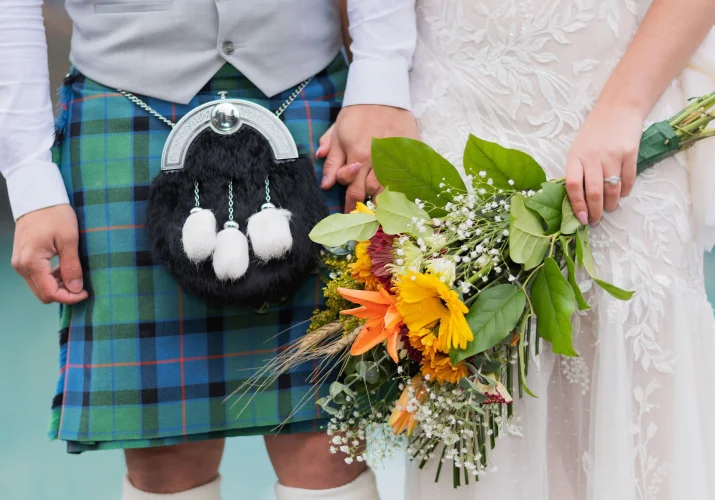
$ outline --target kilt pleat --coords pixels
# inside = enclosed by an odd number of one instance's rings
[[[282,348],[304,335],[312,312],[323,304],[319,275],[311,276],[288,302],[258,311],[239,306],[215,305],[186,292],[165,269],[154,261],[144,224],[150,181],[159,174],[162,149],[170,128],[116,91],[73,71],[62,90],[55,155],[80,226],[80,257],[90,298],[81,304],[61,309],[60,346],[60,375],[52,407],[50,438],[67,441],[69,453],[100,449],[159,446],[226,436],[302,432],[320,429],[326,417],[311,402],[324,395],[325,387],[317,388],[310,379],[314,364],[302,365],[256,395],[242,413],[223,401]],[[348,68],[340,56],[311,82],[281,117],[297,141],[299,152],[314,158],[320,137],[334,121],[340,109]],[[226,65],[187,106],[143,97],[152,108],[175,121],[198,105],[218,98],[218,91],[228,91],[227,96],[249,100],[276,111],[292,92],[293,88],[269,99],[235,68]],[[343,190],[336,188],[324,194],[332,212],[342,210]],[[306,397],[310,402],[294,412],[297,404]],[[320,179],[322,163],[316,161],[316,175]]]

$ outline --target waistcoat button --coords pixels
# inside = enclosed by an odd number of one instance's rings
[[[222,50],[226,55],[230,55],[231,54],[235,51],[235,47],[232,41],[224,41],[222,45]]]

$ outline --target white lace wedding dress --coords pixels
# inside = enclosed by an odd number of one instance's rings
[[[545,351],[537,361],[539,369],[529,373],[529,386],[540,398],[515,400],[515,413],[520,416],[523,437],[503,437],[491,455],[494,471],[465,487],[452,489],[450,472],[434,484],[434,462],[422,472],[411,466],[407,484],[409,500],[522,500],[715,500],[715,321],[704,291],[702,251],[690,201],[689,171],[685,156],[665,162],[640,177],[632,194],[591,233],[600,276],[637,294],[630,302],[616,301],[584,279],[581,284],[593,309],[576,318],[576,346],[582,357],[564,360]],[[459,166],[468,133],[532,154],[552,178],[563,177],[565,160],[570,145],[617,61],[623,54],[650,2],[643,0],[418,0],[419,39],[413,69],[413,97],[424,140]],[[685,105],[681,84],[675,82],[649,117],[654,121],[665,119]]]

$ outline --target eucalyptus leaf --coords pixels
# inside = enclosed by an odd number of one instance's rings
[[[538,270],[534,279],[530,295],[531,304],[537,317],[537,328],[540,336],[551,343],[553,352],[567,356],[579,356],[572,345],[572,332],[571,317],[577,305],[575,296],[570,284],[562,274],[557,262],[551,258],[546,258],[543,267]]]
[[[627,291],[600,279],[596,275],[595,263],[593,257],[592,252],[588,238],[588,230],[580,229],[577,233],[577,254],[580,245],[583,265],[589,275],[595,283],[613,297],[620,300],[630,300],[635,293],[632,291]]]
[[[541,264],[548,248],[550,241],[543,228],[539,217],[525,206],[525,198],[520,195],[516,195],[511,198],[510,219],[509,250],[511,259],[516,263],[523,264],[526,270],[532,269]]]
[[[562,205],[562,215],[561,226],[560,230],[562,234],[574,234],[578,228],[582,227],[580,222],[577,218],[573,210],[569,199],[567,195],[563,200]]]
[[[585,300],[576,280],[575,269],[575,265],[572,259],[567,252],[564,252],[564,259],[567,265],[568,271],[568,281],[574,293],[577,303],[579,310],[582,311],[590,309],[590,305]]]
[[[421,234],[413,222],[413,218],[429,220],[430,216],[426,211],[418,207],[415,203],[411,201],[402,193],[397,192],[386,189],[376,197],[376,208],[375,212],[377,220],[382,226],[383,231],[387,234],[393,235],[404,233],[411,234],[417,237],[431,236],[433,232],[432,228],[428,225],[423,226],[425,230]]]
[[[376,363],[370,363],[366,371],[364,378],[365,382],[370,385],[375,384],[380,380],[381,371]]]
[[[566,196],[566,188],[561,184],[546,182],[541,185],[541,190],[532,197],[524,199],[526,206],[540,214],[547,226],[547,234],[552,234],[560,230],[562,222],[562,216],[563,202]]]
[[[330,405],[331,399],[327,397],[323,397],[316,401],[316,404],[322,408],[325,412],[333,416],[337,416],[339,413],[338,409]]]
[[[477,354],[485,351],[500,343],[509,335],[516,325],[524,310],[526,303],[526,296],[522,290],[516,286],[508,284],[493,286],[481,292],[465,317],[474,336],[474,340],[468,344],[466,350],[452,350],[450,354],[453,363],[455,364]]]
[[[372,144],[372,157],[373,169],[380,184],[390,189],[404,194],[410,200],[420,199],[436,206],[429,211],[432,216],[441,216],[447,214],[442,208],[451,198],[446,194],[438,195],[446,189],[438,187],[442,183],[454,190],[456,194],[466,192],[466,187],[457,169],[448,161],[426,144],[412,139],[397,138],[373,139]]]
[[[480,139],[470,134],[464,153],[464,167],[466,172],[474,177],[475,182],[486,182],[489,177],[493,180],[493,186],[497,188],[523,190],[538,190],[542,183],[546,181],[546,176],[544,171],[532,157],[521,151],[505,148],[495,143]],[[486,172],[486,176],[481,178],[479,172]],[[510,185],[508,180],[513,180],[514,184]]]
[[[377,231],[379,223],[374,215],[362,213],[352,213],[350,214],[334,214],[322,220],[314,227],[309,236],[312,241],[330,247],[340,246],[350,241],[364,241],[370,239]]]

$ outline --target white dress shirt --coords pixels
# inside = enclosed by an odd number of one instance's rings
[[[54,122],[50,94],[46,39],[42,15],[42,0],[0,0],[0,114],[0,172],[6,178],[13,215],[17,219],[27,213],[54,205],[68,203],[68,196],[57,166],[52,163],[50,149],[54,140]],[[351,26],[353,61],[349,73],[344,105],[379,104],[410,109],[408,75],[416,41],[415,0],[349,0],[348,9]]]

